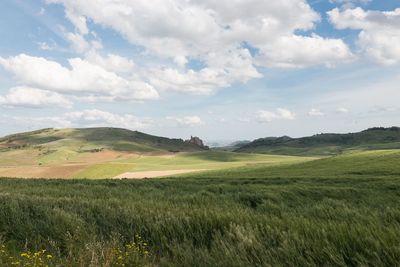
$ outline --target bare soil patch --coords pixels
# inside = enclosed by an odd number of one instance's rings
[[[38,179],[39,178],[70,178],[76,173],[84,169],[88,165],[80,164],[81,165],[76,164],[76,165],[49,166],[27,166],[7,168],[0,168],[0,177],[24,178]]]
[[[134,157],[139,157],[139,154],[133,153],[124,153],[108,150],[103,150],[103,151],[87,154],[79,158],[79,162],[80,161],[84,163],[96,163],[112,161],[117,160],[128,159]]]

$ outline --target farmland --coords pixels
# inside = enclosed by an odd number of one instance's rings
[[[168,139],[122,129],[110,128],[94,128],[92,129],[45,129],[38,131],[18,134],[5,137],[0,140],[0,177],[31,178],[89,178],[94,179],[120,177],[128,176],[132,173],[145,177],[147,172],[159,171],[161,177],[164,170],[167,175],[173,171],[178,172],[222,169],[257,164],[272,165],[310,160],[314,157],[301,157],[274,155],[263,155],[240,153],[208,151],[178,139]]]
[[[8,254],[17,258],[21,251],[37,251],[44,249],[53,256],[50,265],[99,266],[112,266],[116,264],[115,248],[126,250],[126,245],[138,240],[138,235],[147,245],[148,254],[136,253],[133,261],[140,266],[396,266],[400,260],[400,211],[398,204],[400,193],[400,152],[395,150],[353,152],[329,158],[271,166],[260,163],[243,167],[189,174],[168,178],[136,180],[25,180],[4,178],[0,180],[0,226],[1,240]]]

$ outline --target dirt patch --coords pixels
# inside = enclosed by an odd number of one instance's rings
[[[75,164],[77,165],[72,165],[54,166],[50,167],[42,173],[43,178],[70,178],[74,176],[74,174],[75,174],[81,171],[87,167],[89,165],[81,164],[82,165]]]
[[[22,167],[2,168],[0,171],[0,175],[1,177],[22,178],[43,178],[42,176],[44,172],[48,171],[49,167],[30,167],[20,166]]]
[[[135,179],[152,178],[159,177],[170,176],[178,174],[181,174],[194,172],[205,171],[204,169],[187,169],[183,170],[174,170],[154,171],[149,171],[133,172],[129,172],[121,174],[113,178],[117,179],[121,179],[125,178],[130,179]]]
[[[112,161],[116,160],[120,160],[139,157],[139,154],[131,153],[124,153],[108,150],[102,150],[104,151],[90,153],[83,156],[79,158],[79,161],[86,163],[98,163]]]
[[[82,170],[88,166],[82,164],[80,165],[70,165],[58,166],[28,167],[24,166],[15,168],[0,168],[0,177],[25,178],[33,178],[31,179],[40,178],[70,178],[76,173]]]

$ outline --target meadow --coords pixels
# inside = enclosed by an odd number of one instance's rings
[[[3,266],[7,266],[8,257],[22,265],[30,254],[38,253],[35,260],[40,259],[50,266],[133,266],[361,266],[398,266],[400,259],[400,152],[395,150],[355,152],[333,157],[304,162],[296,162],[275,166],[267,166],[261,163],[249,166],[167,178],[134,180],[40,180],[0,179],[0,242],[4,245],[0,259]]]
[[[283,156],[275,155],[264,155],[240,153],[210,151],[183,153],[145,154],[138,154],[105,150],[98,152],[88,152],[78,153],[74,151],[68,151],[60,149],[53,153],[39,156],[37,149],[31,148],[15,150],[0,153],[0,177],[31,178],[85,178],[96,179],[111,178],[125,173],[134,172],[159,171],[180,170],[213,170],[247,166],[257,164],[262,164],[270,166],[284,164],[288,164],[316,159],[312,157]]]

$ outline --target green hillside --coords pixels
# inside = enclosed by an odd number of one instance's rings
[[[139,152],[154,152],[158,151],[185,152],[201,151],[202,149],[199,147],[183,141],[182,139],[172,139],[145,134],[137,131],[133,131],[125,129],[113,128],[86,128],[82,129],[46,129],[30,132],[11,135],[0,138],[0,149],[15,149],[33,146],[41,146],[47,148],[54,148],[67,147],[82,152],[92,151],[102,149],[108,149],[116,151]]]
[[[375,177],[385,177],[387,176],[400,177],[400,150],[374,150],[372,151],[361,151],[347,152],[337,156],[296,163],[290,165],[272,166],[267,166],[263,164],[256,164],[252,166],[200,173],[191,175],[191,177],[204,178],[230,178],[234,177],[249,178],[329,178],[341,178],[345,179],[350,178]]]
[[[287,136],[279,137],[271,137],[258,139],[235,150],[237,152],[273,154],[292,155],[317,155],[324,156],[340,154],[348,150],[364,150],[387,149],[395,149],[400,148],[400,127],[392,127],[390,128],[372,128],[358,133],[338,134],[320,134],[308,137],[298,138],[292,138]]]

